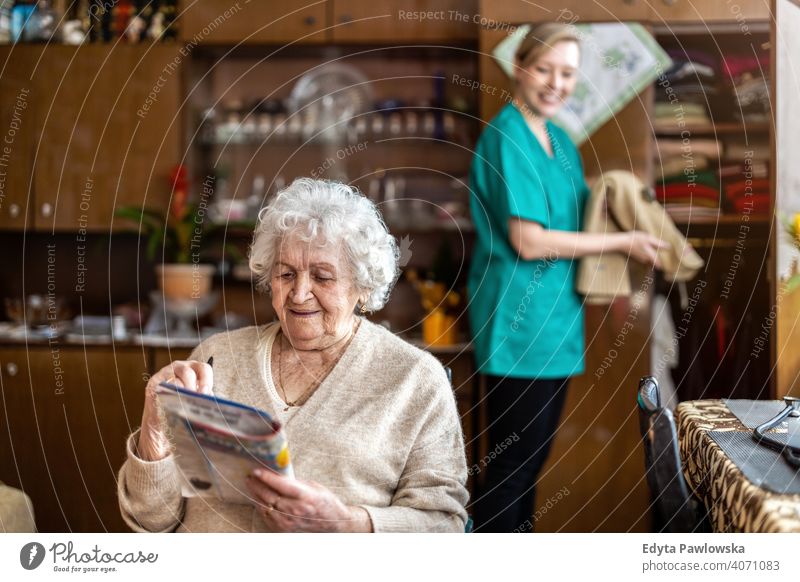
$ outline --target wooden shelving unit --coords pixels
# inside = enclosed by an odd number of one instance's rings
[[[682,128],[654,125],[654,133],[658,136],[681,136],[684,132],[688,132],[692,136],[699,136],[708,137],[749,134],[768,134],[773,129],[770,123],[764,122],[749,122],[745,123],[737,122],[717,122],[707,125],[688,125]]]

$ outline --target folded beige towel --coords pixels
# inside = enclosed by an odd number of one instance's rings
[[[675,157],[684,157],[684,159],[690,159],[698,156],[702,156],[714,160],[718,159],[722,157],[722,149],[721,145],[717,140],[711,139],[704,139],[692,138],[686,141],[679,139],[659,139],[656,143],[656,147],[655,160],[664,160]]]
[[[669,281],[681,282],[690,280],[705,263],[688,243],[664,209],[652,196],[651,190],[645,187],[637,177],[630,172],[616,170],[603,173],[593,185],[585,213],[584,231],[594,233],[612,233],[636,230],[644,231],[670,244],[670,246],[659,253],[664,276]],[[610,303],[615,297],[630,295],[631,289],[627,266],[630,258],[620,253],[603,253],[582,258],[578,269],[577,290],[586,296],[587,303],[600,304]]]

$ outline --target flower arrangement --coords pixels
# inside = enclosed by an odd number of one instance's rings
[[[155,261],[160,248],[162,261],[156,267],[159,286],[166,296],[178,299],[197,299],[206,295],[211,291],[212,278],[215,270],[213,266],[200,264],[204,249],[200,246],[204,236],[232,224],[216,225],[206,220],[207,203],[204,199],[199,203],[189,203],[187,170],[183,165],[176,165],[168,176],[171,193],[170,204],[167,212],[141,207],[121,207],[115,212],[116,216],[137,222],[141,233],[146,239],[146,257]],[[242,255],[235,246],[225,243],[223,253],[235,260],[241,260]]]
[[[147,208],[127,206],[119,208],[115,213],[117,217],[125,218],[138,223],[141,233],[147,238],[146,255],[151,260],[155,260],[157,251],[161,249],[163,263],[174,264],[187,264],[192,262],[192,240],[199,240],[203,230],[203,218],[199,204],[189,204],[187,171],[184,166],[179,165],[174,167],[169,176],[171,191],[170,207],[167,213]]]

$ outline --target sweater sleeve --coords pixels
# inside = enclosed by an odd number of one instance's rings
[[[118,500],[122,517],[131,529],[137,532],[171,532],[177,528],[184,517],[186,500],[182,495],[177,465],[172,453],[163,459],[156,461],[145,461],[138,456],[137,445],[139,438],[140,428],[128,437],[126,445],[126,460],[119,472],[117,484]],[[210,340],[205,340],[193,350],[188,360],[202,360],[202,356],[208,349]]]
[[[172,453],[160,460],[151,462],[143,460],[137,455],[136,446],[140,432],[138,428],[128,439],[126,446],[127,458],[119,473],[118,484],[118,498],[122,517],[131,529],[138,532],[169,532],[174,530],[182,520],[185,509],[185,500],[182,496],[176,465]]]
[[[452,390],[441,365],[435,361],[421,377],[421,382],[428,382],[437,387],[435,396],[430,399],[430,404],[423,414],[423,421],[389,507],[361,505],[369,513],[375,532],[464,532],[467,516],[465,506],[469,496],[466,486],[467,472],[463,436],[459,417]]]

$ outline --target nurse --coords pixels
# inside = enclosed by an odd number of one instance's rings
[[[550,121],[574,90],[578,76],[580,46],[573,27],[559,22],[534,25],[516,52],[514,97],[487,126],[478,142],[471,170],[471,210],[477,236],[468,284],[470,321],[478,366],[486,381],[489,419],[489,449],[495,453],[481,468],[486,478],[475,504],[475,527],[478,532],[532,531],[536,483],[556,431],[570,377],[584,372],[584,317],[581,297],[575,291],[575,261],[584,255],[619,252],[645,264],[658,267],[657,251],[665,245],[656,238],[642,232],[591,234],[580,232],[588,190],[579,153],[564,131]]]

